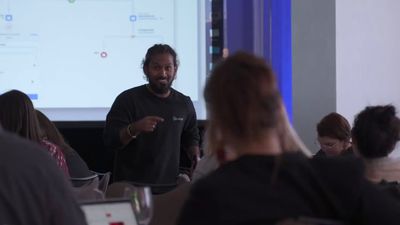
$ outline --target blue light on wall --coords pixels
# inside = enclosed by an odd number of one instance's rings
[[[291,0],[269,0],[270,3],[263,6],[270,8],[270,12],[263,15],[269,17],[264,19],[265,22],[269,22],[270,28],[271,29],[265,30],[264,37],[271,36],[270,45],[270,49],[265,49],[271,51],[263,53],[267,56],[269,55],[274,70],[278,78],[279,86],[282,96],[286,106],[290,121],[292,121],[292,55],[291,10]],[[268,12],[267,9],[264,11]]]
[[[239,50],[246,51],[258,54],[262,54],[272,65],[277,77],[280,90],[285,103],[290,121],[292,121],[292,55],[291,32],[291,0],[225,0],[226,8],[226,46],[231,53]],[[256,15],[262,15],[257,19],[262,20],[262,24],[261,28],[254,25],[259,21],[255,21]],[[259,36],[262,36],[262,51],[257,48],[261,45],[255,42],[259,39]]]

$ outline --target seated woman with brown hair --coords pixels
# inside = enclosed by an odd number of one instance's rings
[[[224,150],[235,153],[236,157],[230,161],[223,164],[215,171],[194,183],[178,220],[178,225],[217,224],[221,225],[256,224],[273,224],[289,218],[314,217],[342,221],[347,224],[397,224],[400,219],[400,204],[378,189],[364,178],[361,161],[353,157],[326,157],[310,159],[301,152],[302,146],[288,122],[273,72],[263,59],[247,53],[236,53],[223,61],[214,68],[206,84],[204,92],[208,115],[208,140],[210,148],[215,153]]]
[[[36,113],[41,130],[41,138],[55,144],[60,147],[63,152],[65,156],[69,171],[70,176],[73,178],[88,177],[94,174],[90,171],[86,163],[74,149],[67,143],[62,135],[58,129],[52,121],[45,115],[40,111],[36,109]]]
[[[29,97],[24,93],[20,91],[16,90],[11,90],[0,95],[0,122],[4,130],[15,133],[22,137],[30,140],[37,143],[47,150],[57,163],[58,167],[63,171],[65,175],[69,177],[69,173],[68,168],[65,157],[62,151],[59,147],[52,143],[47,140],[41,138],[39,125],[38,121],[33,104]]]
[[[317,143],[320,148],[320,150],[316,153],[315,157],[326,156],[335,156],[343,154],[352,154],[351,141],[351,128],[349,122],[343,116],[338,113],[332,112],[321,119],[321,120],[317,125],[317,132],[318,136]]]

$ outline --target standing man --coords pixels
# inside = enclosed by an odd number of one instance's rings
[[[147,78],[148,84],[129,89],[121,93],[116,99],[107,116],[104,136],[106,147],[115,151],[114,181],[120,181],[124,180],[152,186],[153,193],[162,193],[170,190],[176,186],[178,181],[184,179],[188,181],[199,154],[199,136],[196,113],[190,98],[175,90],[171,86],[173,81],[176,77],[178,66],[177,54],[169,45],[157,44],[149,48],[142,63],[143,71]]]

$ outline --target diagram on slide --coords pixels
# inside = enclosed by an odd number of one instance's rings
[[[36,107],[62,108],[99,107],[108,107],[122,90],[145,83],[141,66],[141,62],[148,48],[156,43],[166,43],[174,46],[177,40],[177,30],[178,12],[183,13],[177,7],[176,0],[38,0],[34,1],[18,0],[0,0],[0,93],[12,89],[18,89],[30,95]],[[188,45],[198,46],[196,38],[189,38]],[[188,27],[197,24],[197,18],[188,19]]]

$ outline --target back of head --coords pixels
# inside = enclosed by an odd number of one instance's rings
[[[211,152],[218,152],[226,144],[232,144],[236,142],[249,143],[262,140],[267,132],[274,130],[281,130],[281,142],[292,141],[293,137],[287,138],[290,134],[290,125],[287,120],[284,108],[277,86],[274,74],[271,68],[263,59],[248,53],[240,52],[227,58],[218,64],[213,70],[206,84],[204,91],[204,95],[208,112],[209,124],[207,134],[207,139],[208,147]],[[286,144],[281,143],[284,149]]]
[[[40,141],[40,137],[38,123],[34,109],[33,104],[28,96],[24,93],[20,91],[16,90],[11,90],[0,95],[0,122],[5,130],[16,133],[22,137],[38,142]]]
[[[337,113],[333,112],[320,119],[322,120],[317,124],[317,132],[319,137],[329,137],[337,139],[343,141],[349,142],[351,138],[351,128],[349,122],[341,115]]]
[[[248,139],[259,136],[262,130],[274,127],[276,124],[277,115],[280,107],[280,98],[274,75],[270,67],[262,59],[250,54],[239,52],[227,58],[215,67],[207,82],[204,92],[205,101],[207,105],[210,118],[210,127],[215,126],[222,130],[221,132],[229,131],[234,138]]]
[[[373,158],[384,157],[394,150],[396,144],[400,137],[400,119],[396,115],[396,110],[394,106],[390,105],[384,106],[375,106],[367,107],[356,116],[352,131],[353,141],[359,153],[366,158]]]

